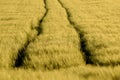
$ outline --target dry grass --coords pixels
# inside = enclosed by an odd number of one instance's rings
[[[25,63],[27,66],[37,69],[50,69],[50,70],[54,69],[58,69],[64,67],[64,68],[67,67],[79,65],[84,64],[83,55],[82,57],[82,52],[80,52],[80,46],[79,48],[80,43],[79,41],[79,37],[72,25],[71,25],[67,19],[67,14],[65,12],[64,8],[62,8],[60,4],[55,0],[50,0],[52,1],[46,0],[46,7],[48,11],[47,10],[47,14],[40,26],[42,29],[42,33],[37,37],[35,41],[30,44],[26,50],[26,55],[27,53],[29,58],[25,59],[26,60]],[[57,7],[54,7],[55,6]]]
[[[38,23],[38,19],[40,19],[44,13],[45,11],[43,3],[43,1],[35,0],[34,2],[30,0],[22,0],[24,1],[18,0],[19,1],[13,0],[6,0],[8,1],[1,0],[0,3],[0,67],[5,67],[7,68],[13,66],[15,63],[15,59],[16,59],[18,54],[24,47],[28,41],[33,39],[37,33],[34,27],[37,27]],[[42,6],[39,6],[40,5]]]
[[[120,51],[119,49],[120,47],[120,40],[119,36],[120,26],[120,18],[119,20],[120,14],[119,6],[120,0],[33,0],[0,0],[0,80],[120,80],[119,73],[120,75],[120,59],[119,61],[120,55],[119,56]]]
[[[47,71],[43,72],[40,70],[35,71],[31,70],[24,70],[20,69],[12,70],[1,70],[0,73],[0,80],[34,80],[32,79],[37,80],[62,80],[60,79],[65,80],[120,80],[119,73],[120,75],[120,67],[114,67],[116,68],[110,67],[101,67],[85,66],[79,66],[77,67],[73,67],[66,69],[55,70],[51,71]]]
[[[82,35],[82,39],[84,43],[85,53],[88,54],[89,58],[93,64],[108,65],[115,65],[120,63],[120,54],[119,56],[120,50],[120,37],[119,39],[120,33],[119,34],[120,29],[120,26],[119,21],[120,23],[119,14],[119,5],[120,1],[106,0],[95,0],[91,1],[85,0],[86,1],[80,0],[81,1],[76,0],[72,1],[68,0],[60,0],[68,11],[70,15],[70,18],[74,23],[76,27]]]

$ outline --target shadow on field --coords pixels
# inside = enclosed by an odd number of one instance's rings
[[[79,33],[80,43],[81,51],[83,52],[84,58],[86,62],[86,64],[95,64],[91,61],[90,57],[92,56],[90,51],[91,50],[87,49],[87,41],[85,37],[84,39],[84,33],[82,31]]]
[[[34,42],[34,41],[38,35],[39,37],[40,33],[41,35],[43,31],[41,27],[41,23],[39,23],[39,27],[38,25],[37,27],[33,29],[34,31],[34,29],[38,32],[36,37],[35,38],[31,40],[27,39],[26,43],[25,44],[22,49],[21,48],[18,52],[17,60],[16,58],[15,63],[13,67],[20,67],[24,65],[24,59],[29,56],[26,55],[29,53],[26,53],[26,50],[30,43],[33,42]],[[38,21],[40,22],[42,21]]]
[[[28,44],[29,46],[29,41],[25,46],[25,47],[18,51],[18,55],[16,61],[15,60],[15,65],[12,67],[20,67],[24,64],[23,60],[24,60],[26,55],[25,52],[25,51],[27,47]]]
[[[43,31],[41,27],[37,27],[34,29],[38,32],[37,35],[38,37],[41,33],[42,34]],[[39,25],[41,26],[40,22]]]

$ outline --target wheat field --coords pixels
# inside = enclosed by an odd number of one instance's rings
[[[120,28],[120,0],[5,0],[0,0],[0,80],[120,80],[120,32],[119,34]]]

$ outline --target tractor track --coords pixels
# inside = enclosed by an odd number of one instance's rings
[[[42,35],[42,25],[41,25],[48,12],[48,10],[46,6],[47,6],[46,1],[47,0],[44,0],[44,6],[45,12],[41,19],[40,18],[39,23],[37,27],[33,28],[30,29],[32,30],[36,30],[37,32],[37,36],[33,38],[35,39],[29,40],[27,37],[27,40],[24,46],[18,51],[18,55],[15,61],[15,64],[12,66],[17,68],[20,67],[24,64],[23,60],[25,59],[26,54],[26,50],[31,42],[35,42],[34,41],[41,33]]]
[[[83,54],[82,54],[84,59],[87,65],[88,64],[93,64],[93,63],[90,58],[91,54],[89,50],[87,48],[87,44],[86,43],[87,41],[84,37],[84,32],[79,29],[78,28],[76,24],[75,25],[74,21],[72,21],[70,17],[71,17],[71,13],[69,11],[63,4],[61,1],[62,0],[57,0],[62,7],[62,9],[63,7],[67,15],[67,18],[69,22],[73,27],[76,31],[79,37],[80,45],[79,44],[80,48],[79,46],[80,50],[80,52],[81,50]]]

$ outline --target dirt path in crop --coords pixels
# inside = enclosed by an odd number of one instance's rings
[[[34,41],[37,37],[38,36],[43,33],[42,32],[41,24],[46,16],[48,11],[47,7],[46,6],[46,0],[43,0],[44,4],[44,7],[46,11],[45,12],[39,21],[38,26],[34,26],[34,25],[31,26],[31,30],[36,30],[37,32],[37,36],[35,37],[31,40],[28,39],[26,43],[23,48],[18,51],[18,56],[15,62],[15,65],[12,67],[21,67],[23,65],[23,61],[25,58],[26,54],[26,50],[31,42],[35,42]]]
[[[35,0],[34,2],[31,0],[12,0],[5,0],[7,1],[1,0],[0,3],[0,57],[1,55],[0,62],[0,68],[13,68],[13,66],[16,67],[22,64],[22,59],[23,59],[25,55],[25,51],[28,45],[35,39],[37,35],[41,34],[41,27],[40,29],[39,25],[42,21],[42,18],[43,20],[45,14],[43,13],[45,12],[44,5],[42,0]]]
[[[40,69],[46,69],[51,70],[56,69],[65,68],[73,66],[84,65],[84,62],[83,55],[80,48],[82,48],[79,46],[80,42],[79,35],[74,28],[74,26],[70,20],[69,21],[69,16],[66,11],[58,1],[56,0],[48,1],[50,0],[44,0],[44,1],[46,12],[43,16],[43,17],[39,22],[39,26],[37,30],[38,34],[32,42],[28,42],[28,43],[22,51],[20,51],[20,54],[25,54],[22,56],[18,57],[17,63],[16,67],[20,67],[22,66],[27,68]],[[54,7],[55,6],[57,7]]]
[[[76,31],[79,37],[80,45],[79,43],[80,51],[84,52],[83,53],[83,55],[85,62],[86,60],[86,64],[92,64],[92,61],[89,59],[90,53],[91,52],[86,49],[86,40],[84,38],[84,33],[81,31],[79,31],[81,30],[77,28],[74,22],[74,21],[71,20],[71,14],[68,9],[64,6],[60,0],[58,0],[58,1],[65,10],[67,15],[67,18],[70,23]]]

